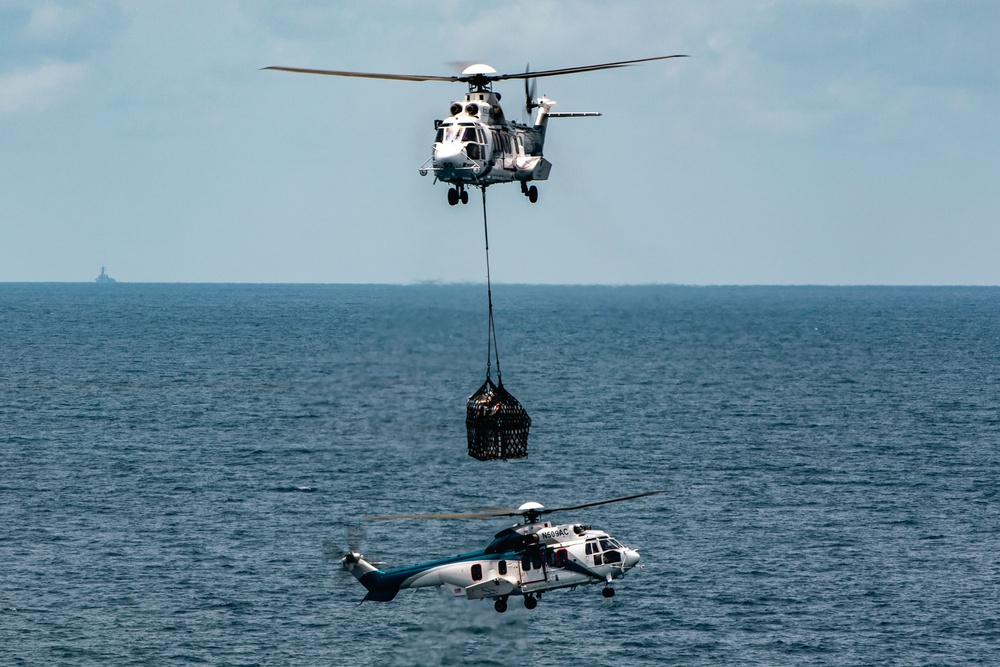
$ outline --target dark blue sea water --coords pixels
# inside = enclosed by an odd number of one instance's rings
[[[481,463],[465,456],[464,400],[485,378],[487,321],[484,286],[348,286],[50,285],[6,284],[0,295],[0,663],[16,665],[929,665],[998,664],[1000,651],[1000,288],[752,288],[496,286],[493,293],[504,383],[534,417],[528,460]],[[515,603],[501,616],[488,603],[443,598],[430,589],[403,592],[393,603],[360,605],[364,590],[324,555],[324,539],[346,546],[351,525],[372,513],[455,511],[523,503],[572,504],[661,488],[668,494],[565,514],[565,519],[601,526],[643,554],[645,570],[628,574],[611,600],[594,587],[549,593],[532,612]],[[506,521],[366,522],[364,552],[396,566],[481,547]]]

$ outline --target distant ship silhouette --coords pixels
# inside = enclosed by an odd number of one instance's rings
[[[96,283],[115,283],[116,280],[107,275],[105,271],[105,267],[102,265],[100,275],[96,279]]]

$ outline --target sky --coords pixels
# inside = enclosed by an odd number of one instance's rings
[[[554,168],[533,205],[512,184],[487,189],[491,279],[498,283],[601,284],[773,284],[1000,285],[1000,4],[990,0],[568,0],[333,2],[322,0],[0,0],[0,282],[87,282],[105,266],[109,275],[126,282],[348,283],[486,282],[483,224],[478,190],[468,206],[447,206],[447,186],[417,172],[432,151],[433,125],[465,91],[462,84],[326,77],[260,70],[267,65],[447,76],[459,73],[458,63],[483,62],[502,72],[558,68],[670,54],[691,57],[538,80],[538,92],[559,102],[558,111],[601,111],[601,118],[552,119],[544,151]],[[520,118],[522,82],[495,83],[509,117]]]

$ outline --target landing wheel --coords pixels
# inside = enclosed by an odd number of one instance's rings
[[[615,589],[614,589],[610,587],[607,587],[602,590],[602,594],[605,598],[609,598],[614,597],[615,593]]]
[[[538,603],[537,599],[531,596],[525,596],[524,600],[524,604],[525,608],[530,610],[536,608]]]
[[[459,194],[458,190],[454,188],[450,188],[448,191],[448,201],[449,205],[454,206],[458,203],[459,199]]]
[[[499,613],[504,613],[507,609],[507,604],[506,600],[500,598],[495,601],[494,606],[495,610]]]
[[[526,195],[531,203],[536,203],[538,198],[538,191],[536,186],[533,185],[528,188]]]
[[[469,196],[467,191],[463,189],[460,194],[460,198],[463,205],[468,203],[469,199]]]

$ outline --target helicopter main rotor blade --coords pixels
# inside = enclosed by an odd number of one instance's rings
[[[486,510],[477,512],[385,515],[367,516],[363,518],[370,520],[422,519],[484,519],[502,517],[527,516],[531,514],[536,516],[559,511],[573,510],[607,504],[659,494],[666,493],[666,490],[655,490],[616,498],[563,507],[549,508],[534,510],[508,510],[504,509]]]
[[[463,79],[461,77],[451,76],[415,75],[370,73],[302,68],[298,68],[278,66],[269,66],[261,69],[325,75],[364,78],[397,80],[412,81],[434,81],[457,82]]]
[[[661,56],[583,66],[540,71],[497,75],[489,77],[493,80],[522,79],[553,76],[576,73],[623,67],[643,62],[684,57],[690,57],[687,55],[677,55]]]
[[[673,58],[690,57],[686,55],[678,54],[637,59],[558,69],[510,74],[478,74],[459,76],[414,75],[377,73],[274,66],[264,67],[263,70],[271,70],[335,76],[410,81],[419,81],[463,82],[484,85],[491,81],[515,79],[530,79],[538,77],[545,77],[623,67],[639,63]]]
[[[504,516],[519,516],[521,512],[511,512],[504,510],[497,511],[460,513],[411,514],[395,515],[386,515],[366,516],[365,519],[372,520],[416,519],[463,519],[486,518],[492,518]]]
[[[628,500],[648,496],[659,494],[666,493],[666,490],[655,490],[627,496],[569,506],[553,508],[545,508],[538,511],[539,515],[547,513],[585,508]]]

